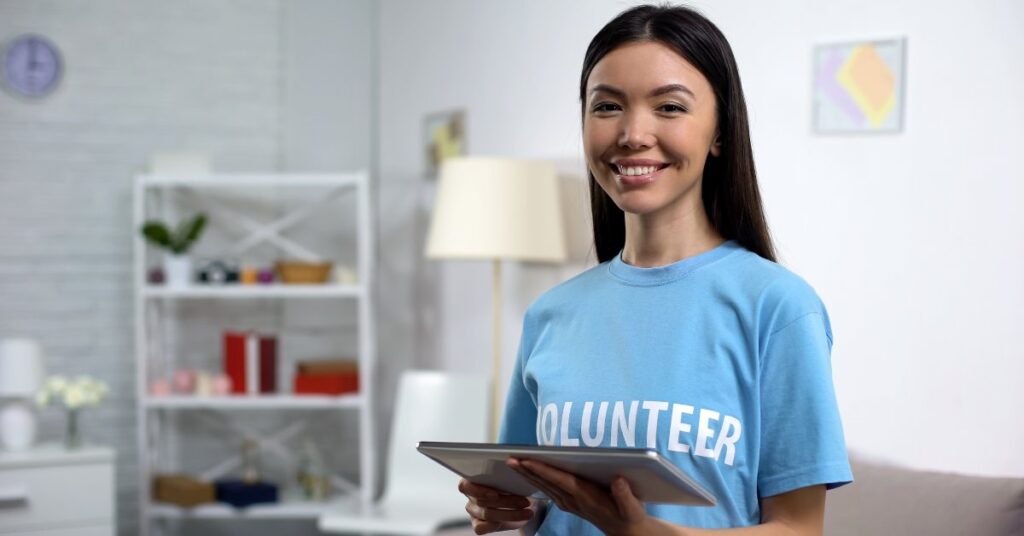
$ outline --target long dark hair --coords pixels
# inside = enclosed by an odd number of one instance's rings
[[[727,40],[718,28],[701,14],[687,7],[642,5],[624,11],[603,27],[592,40],[586,52],[580,83],[580,97],[584,121],[586,114],[586,85],[592,69],[607,54],[621,45],[639,41],[654,41],[670,47],[702,73],[714,90],[721,152],[719,157],[709,156],[705,164],[702,182],[702,202],[712,225],[724,238],[735,240],[747,249],[768,260],[775,261],[776,255],[763,211],[752,154],[745,101],[735,60]],[[625,245],[625,214],[603,190],[588,169],[595,249],[599,263],[614,258]]]

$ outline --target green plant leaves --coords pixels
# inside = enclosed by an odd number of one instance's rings
[[[192,218],[180,222],[173,233],[169,229],[163,222],[153,220],[145,222],[142,229],[143,236],[153,244],[159,247],[167,249],[175,255],[184,254],[199,237],[205,227],[206,215],[201,213]]]
[[[147,221],[142,228],[142,233],[146,239],[155,245],[165,248],[171,248],[171,236],[169,231],[163,223],[156,221]]]

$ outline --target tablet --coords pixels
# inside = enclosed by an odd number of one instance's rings
[[[693,479],[652,449],[569,447],[475,443],[430,442],[424,441],[417,444],[417,450],[471,482],[495,488],[504,492],[524,496],[538,496],[539,490],[517,472],[507,467],[506,460],[511,457],[537,460],[607,487],[618,475],[625,477],[635,495],[642,501],[648,503],[667,503],[700,506],[715,506],[716,498]]]

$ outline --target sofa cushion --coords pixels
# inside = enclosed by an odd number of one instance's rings
[[[908,469],[851,455],[851,464],[855,481],[851,484],[828,492],[826,504],[826,536],[894,535],[905,536],[1024,536],[1024,478],[995,478]]]

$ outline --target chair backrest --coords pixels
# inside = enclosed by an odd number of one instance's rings
[[[416,444],[421,441],[448,441],[481,442],[487,441],[488,398],[489,388],[487,379],[484,375],[414,370],[405,372],[400,379],[391,432],[385,490],[383,500],[394,500],[401,497],[421,497],[425,494],[448,494],[459,497],[456,485],[459,477],[417,451]]]

